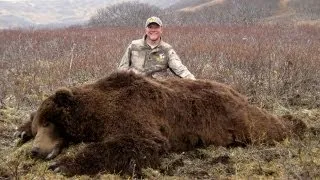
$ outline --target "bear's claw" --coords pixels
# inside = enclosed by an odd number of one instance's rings
[[[52,152],[47,155],[45,159],[48,160],[55,158],[60,152],[60,148],[58,147],[57,147],[53,149]]]
[[[13,134],[14,138],[18,138],[14,141],[16,142],[16,146],[19,146],[23,144],[29,140],[30,138],[28,136],[26,131],[17,131]]]
[[[48,169],[53,171],[55,173],[59,173],[63,175],[68,175],[66,167],[57,162],[54,162],[50,164],[48,168]]]
[[[58,163],[56,162],[54,162],[50,164],[48,168],[50,170],[55,171],[53,172],[57,173],[61,172],[61,169]]]
[[[48,167],[48,169],[53,170],[58,167],[58,163],[56,162],[51,163]]]
[[[20,132],[22,131],[16,131],[13,136],[16,138],[20,138],[23,139],[25,137],[26,133],[25,131]]]

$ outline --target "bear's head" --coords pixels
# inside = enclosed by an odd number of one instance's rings
[[[45,159],[51,159],[57,156],[61,151],[65,142],[64,134],[64,130],[60,123],[70,117],[68,111],[73,99],[73,95],[71,89],[64,88],[59,90],[53,95],[44,100],[36,112],[31,115],[32,125],[31,127],[34,140],[32,148],[31,153],[33,157],[37,157]]]

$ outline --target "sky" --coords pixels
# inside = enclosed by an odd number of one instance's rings
[[[137,1],[135,0],[0,0],[0,29],[6,28],[17,27],[21,27],[33,25],[37,25],[66,24],[76,24],[81,23],[86,21],[96,13],[97,9],[113,4],[118,3],[132,1]],[[141,2],[151,2],[158,5],[170,5],[178,0],[138,0]]]

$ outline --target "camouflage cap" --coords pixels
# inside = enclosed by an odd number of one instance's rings
[[[146,28],[149,24],[154,23],[159,24],[157,25],[162,26],[163,25],[161,20],[160,19],[160,18],[154,16],[149,18],[148,18],[145,24],[145,26]]]

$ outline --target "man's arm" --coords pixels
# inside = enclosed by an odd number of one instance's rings
[[[182,78],[190,79],[195,80],[195,78],[193,74],[188,70],[186,66],[182,64],[181,60],[177,54],[173,49],[171,49],[168,51],[169,61],[169,68],[177,75]]]
[[[131,57],[131,43],[127,48],[122,58],[118,67],[118,70],[128,70],[130,66],[131,62],[130,63],[131,59],[130,61]]]

